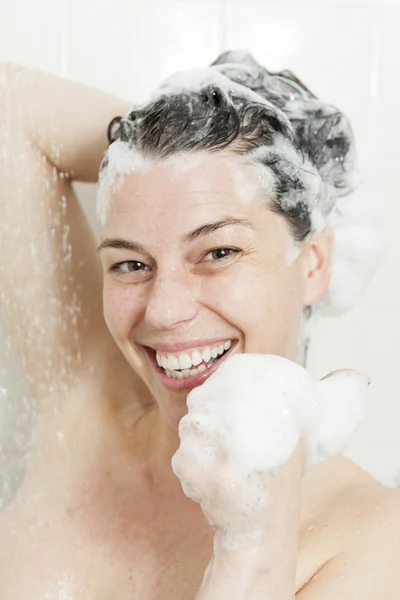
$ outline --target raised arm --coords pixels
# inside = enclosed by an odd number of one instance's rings
[[[111,96],[54,76],[3,63],[0,70],[0,311],[13,344],[21,357],[31,390],[38,397],[48,397],[67,389],[91,370],[91,377],[101,385],[109,375],[116,360],[122,361],[103,321],[101,293],[101,271],[95,248],[95,241],[71,187],[71,180],[95,181],[101,159],[107,143],[106,135],[107,125],[114,116],[126,114],[129,104]]]
[[[69,175],[72,180],[96,182],[99,166],[107,144],[106,132],[108,124],[114,116],[126,114],[130,107],[130,103],[90,87],[40,71],[36,71],[12,64],[0,64],[0,86],[1,120],[2,128],[12,127],[14,134],[18,133],[34,144],[40,151],[59,171]],[[3,139],[7,146],[11,140]]]

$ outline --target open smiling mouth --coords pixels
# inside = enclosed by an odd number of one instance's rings
[[[171,355],[167,355],[157,352],[156,357],[157,364],[163,369],[165,375],[172,378],[181,379],[194,376],[205,371],[224,356],[228,352],[232,345],[230,340],[212,347],[206,347],[203,351],[197,350],[184,353],[178,356]]]
[[[236,345],[237,340],[226,340],[213,345],[201,347],[179,353],[164,353],[150,348],[146,348],[153,364],[164,385],[171,389],[182,390],[196,387],[202,383],[214,372],[218,369],[219,365],[231,352]]]

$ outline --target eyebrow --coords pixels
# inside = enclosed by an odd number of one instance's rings
[[[97,249],[99,251],[106,248],[111,248],[127,250],[144,254],[147,254],[147,252],[144,247],[144,246],[138,243],[119,238],[105,238],[100,244]]]
[[[250,221],[246,219],[227,218],[222,220],[205,224],[199,227],[193,231],[185,235],[183,239],[184,243],[189,243],[195,240],[200,237],[208,235],[218,230],[227,226],[241,225],[249,228],[254,230],[254,227]]]
[[[239,225],[247,227],[254,230],[254,227],[250,221],[246,219],[227,218],[222,220],[213,222],[207,223],[197,228],[183,237],[183,242],[188,243],[192,242],[200,237],[208,235],[224,227]],[[142,244],[130,241],[120,238],[105,238],[100,244],[97,249],[99,251],[106,248],[110,248],[126,250],[136,252],[143,254],[149,254]]]

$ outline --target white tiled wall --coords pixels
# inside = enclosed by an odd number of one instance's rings
[[[387,227],[390,244],[386,261],[361,304],[346,317],[319,322],[311,351],[310,366],[314,372],[321,375],[335,368],[352,366],[368,370],[373,380],[369,401],[367,420],[351,444],[349,454],[384,482],[393,483],[400,474],[400,403],[397,380],[398,340],[400,336],[400,278],[398,265],[400,257],[400,194],[398,180],[400,157],[400,121],[398,117],[400,57],[400,0],[375,1],[347,0],[290,3],[274,0],[116,0],[109,2],[98,0],[0,0],[0,60],[11,60],[50,70],[119,94],[136,102],[142,100],[160,80],[173,71],[206,64],[227,48],[247,48],[270,69],[290,68],[317,94],[342,108],[351,118],[358,141],[363,184],[359,191],[368,203],[379,205],[387,217]],[[86,209],[93,223],[93,189],[79,188]]]

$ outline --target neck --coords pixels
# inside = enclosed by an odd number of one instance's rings
[[[160,410],[156,409],[148,418],[148,422],[146,426],[149,432],[148,435],[147,462],[151,479],[157,484],[167,485],[171,490],[176,489],[182,495],[181,484],[174,474],[171,467],[171,461],[173,456],[179,447],[180,441],[178,433],[178,426]]]

